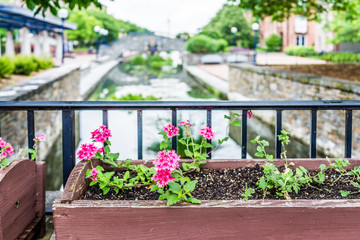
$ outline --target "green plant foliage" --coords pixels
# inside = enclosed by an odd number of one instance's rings
[[[127,95],[119,97],[121,98],[112,97],[113,100],[122,101],[152,101],[159,100],[162,98],[158,98],[151,95],[143,97],[142,94],[137,95],[129,94]]]
[[[236,6],[230,5],[225,4],[221,10],[217,12],[216,16],[203,28],[202,33],[207,36],[211,37],[215,39],[221,39],[219,38],[225,39],[229,46],[233,44],[233,34],[231,31],[231,27],[237,27],[237,32],[235,33],[236,41],[240,42],[241,47],[246,48],[250,48],[253,44],[253,40],[252,31],[250,25],[244,16],[244,11]]]
[[[347,52],[340,52],[338,53],[325,53],[320,56],[321,58],[322,59],[328,61],[339,63],[356,63],[360,62],[360,54]]]
[[[53,59],[50,57],[40,57],[38,58],[34,57],[32,58],[34,62],[35,64],[36,62],[36,67],[35,71],[37,71],[41,69],[48,69],[53,67],[54,65]]]
[[[215,53],[220,51],[224,51],[227,46],[226,40],[222,39],[218,39],[220,40],[213,39],[205,35],[200,34],[193,37],[187,42],[185,47],[187,51],[191,52],[192,53]]]
[[[292,14],[305,16],[310,20],[320,20],[322,13],[329,11],[348,11],[352,12],[352,7],[349,0],[288,0],[284,1],[274,0],[240,0],[237,7],[248,10],[251,10],[253,17],[262,19],[269,16],[274,20],[280,22],[284,20],[289,18]],[[229,2],[238,2],[235,0],[229,0]]]
[[[318,52],[315,51],[314,47],[298,46],[290,46],[285,49],[285,53],[288,55],[301,56],[303,57],[308,56],[315,56],[319,55]]]
[[[14,72],[15,66],[13,62],[9,57],[5,56],[1,57],[0,58],[0,78],[2,78],[6,76],[10,75]]]
[[[138,55],[134,57],[135,58],[130,59],[129,63],[130,63],[137,66],[140,65],[145,65],[145,59],[141,56],[143,55]]]
[[[269,51],[280,51],[282,47],[282,37],[276,34],[271,34],[265,41],[266,46]]]
[[[16,74],[25,75],[29,75],[36,70],[37,66],[38,65],[34,62],[32,57],[28,56],[17,55],[14,59],[14,63],[15,67],[14,72]]]

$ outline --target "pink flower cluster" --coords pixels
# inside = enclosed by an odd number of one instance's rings
[[[38,142],[45,142],[46,140],[46,135],[44,134],[40,134],[39,136],[34,138],[33,140],[34,142],[34,146],[36,146]]]
[[[14,148],[7,142],[0,137],[0,148],[4,148],[5,151],[2,151],[1,154],[1,158],[5,158],[9,155],[13,155],[14,153]]]
[[[208,140],[212,140],[210,139],[214,138],[214,134],[212,130],[208,125],[206,128],[204,128],[200,129],[200,135],[207,139]]]
[[[251,110],[248,110],[247,112],[247,116],[250,120],[253,114]]]
[[[179,128],[174,126],[170,124],[167,125],[163,127],[163,131],[167,133],[167,137],[171,138],[178,135],[180,129]]]
[[[98,177],[97,176],[99,172],[94,168],[90,171],[91,176],[90,174],[87,178],[92,179],[90,180],[97,181],[98,179]]]
[[[109,137],[112,137],[110,129],[107,129],[105,125],[102,125],[97,129],[90,133],[92,134],[91,139],[95,140],[96,142],[100,142],[102,143],[106,141]]]
[[[153,176],[151,180],[158,181],[157,184],[160,188],[161,187],[168,185],[168,183],[176,179],[170,175],[174,170],[178,168],[179,166],[178,162],[180,158],[176,153],[174,150],[170,151],[164,151],[166,150],[158,152],[158,157],[154,162],[156,172]]]
[[[90,160],[95,156],[97,152],[101,152],[100,153],[104,150],[101,148],[96,147],[94,143],[90,143],[92,144],[81,144],[80,150],[79,150],[77,154],[79,159],[82,160]]]
[[[188,119],[187,121],[183,121],[179,123],[178,122],[178,126],[193,126]]]

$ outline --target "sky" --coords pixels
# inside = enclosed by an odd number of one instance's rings
[[[174,36],[178,33],[183,32],[187,32],[192,35],[197,33],[199,28],[201,28],[207,24],[216,14],[221,8],[223,4],[227,2],[226,0],[115,0],[113,1],[105,0],[100,1],[106,6],[108,13],[118,19],[129,21],[143,27],[162,35],[166,35],[170,32],[171,36]]]

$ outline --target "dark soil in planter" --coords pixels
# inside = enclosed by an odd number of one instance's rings
[[[218,170],[210,169],[204,169],[200,172],[191,172],[186,174],[193,180],[199,180],[192,195],[201,200],[238,200],[244,198],[240,195],[245,192],[246,187],[255,189],[255,193],[248,199],[263,199],[263,191],[257,189],[256,183],[263,174],[262,170],[257,164],[256,168],[243,168]],[[337,179],[339,175],[336,171],[327,170],[326,175],[325,184],[323,185],[313,182],[310,186],[302,187],[298,193],[290,193],[291,199],[345,199],[340,194],[340,190],[355,192],[359,190],[349,183],[355,180],[353,176],[342,176],[335,184],[331,185],[331,181]],[[147,185],[130,190],[120,190],[117,195],[113,189],[106,196],[102,195],[102,191],[97,184],[87,189],[82,199],[91,200],[158,200],[159,194],[155,192],[150,192]],[[275,191],[271,191],[267,194],[266,199],[283,199],[276,196]],[[356,194],[350,194],[346,199],[356,199],[360,198],[360,193]],[[115,175],[122,176],[122,172],[116,172]],[[311,176],[318,173],[315,171],[311,171]]]

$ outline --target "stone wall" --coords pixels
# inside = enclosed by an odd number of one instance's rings
[[[63,67],[51,69],[28,80],[4,89],[0,93],[0,101],[74,101],[81,100],[79,92],[80,70],[80,66],[63,66]],[[17,111],[15,112],[4,112],[0,113],[1,137],[12,144],[15,148],[16,152],[21,148],[27,148],[27,115],[26,111]],[[60,111],[35,111],[35,135],[43,134],[47,134],[47,140],[45,144],[41,143],[38,154],[38,159],[41,160],[45,159],[56,139],[60,137],[62,126],[62,116]]]
[[[230,82],[230,90],[229,99],[232,100],[335,100],[360,100],[360,84],[339,79],[304,74],[284,71],[245,64],[231,65],[229,74]],[[345,111],[332,110],[330,111],[318,111],[317,132],[317,145],[327,156],[344,157],[344,147]],[[291,134],[305,143],[310,143],[310,111],[283,111],[283,128],[289,130]],[[360,126],[357,120],[360,116],[359,111],[353,111],[353,146],[352,157],[360,157],[360,146],[357,144],[360,140]],[[275,111],[257,111],[253,114],[258,116],[264,121],[273,124],[275,123]]]
[[[241,52],[234,52],[218,53],[214,53],[214,55],[218,55],[219,56],[223,59],[223,63],[225,63],[229,60],[233,62],[239,60],[238,62],[252,62],[253,58],[253,52],[248,51],[245,51]],[[206,55],[211,55],[209,54],[200,54],[184,53],[182,57],[183,63],[183,65],[197,65],[201,64],[201,58]]]

